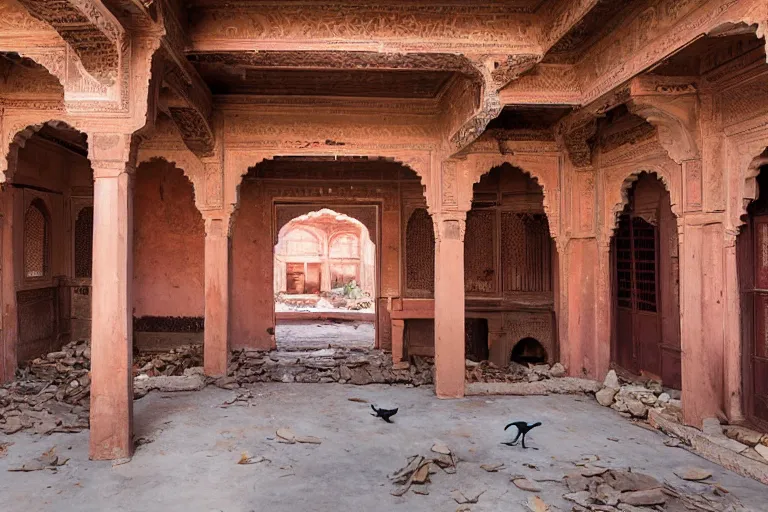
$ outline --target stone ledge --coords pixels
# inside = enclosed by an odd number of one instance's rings
[[[648,413],[648,420],[651,425],[665,433],[681,439],[696,454],[710,461],[720,465],[736,473],[756,480],[768,486],[768,464],[764,464],[728,449],[713,442],[702,432],[697,429],[679,424],[667,418],[657,410],[651,409]]]
[[[502,395],[523,396],[534,395],[596,393],[601,387],[600,383],[591,380],[571,377],[562,377],[533,382],[473,382],[465,384],[465,394],[470,396],[475,395]]]

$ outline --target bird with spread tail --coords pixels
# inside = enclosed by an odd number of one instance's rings
[[[398,412],[398,408],[392,409],[387,409],[377,408],[371,403],[371,407],[375,413],[371,415],[381,418],[388,423],[393,423],[389,420],[393,416]]]
[[[510,446],[514,446],[518,444],[518,439],[522,438],[521,439],[522,448],[526,449],[525,442],[525,437],[528,432],[534,428],[541,425],[541,422],[529,423],[522,421],[516,421],[506,425],[504,429],[506,431],[509,427],[513,426],[517,428],[518,432],[513,441],[501,443]]]

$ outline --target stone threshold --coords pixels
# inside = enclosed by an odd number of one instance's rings
[[[668,435],[680,439],[684,444],[685,448],[704,458],[736,473],[756,480],[768,486],[768,463],[763,463],[740,454],[713,441],[709,435],[695,428],[679,424],[672,419],[667,417],[659,410],[648,410],[648,421],[650,425]]]

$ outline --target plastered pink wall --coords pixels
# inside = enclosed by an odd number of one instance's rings
[[[134,202],[134,276],[133,280],[134,316],[187,316],[204,317],[204,253],[205,233],[204,222],[194,203],[194,193],[192,185],[180,170],[164,162],[152,162],[140,165],[136,172]]]

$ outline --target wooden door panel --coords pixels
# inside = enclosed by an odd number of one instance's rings
[[[633,317],[632,310],[623,308],[617,308],[617,333],[616,354],[615,358],[617,363],[622,367],[632,371],[636,371],[636,366],[633,351]]]
[[[659,321],[657,313],[650,313],[638,310],[635,314],[635,328],[634,337],[637,350],[639,369],[649,372],[655,376],[660,376],[661,372],[661,352],[659,336]]]

